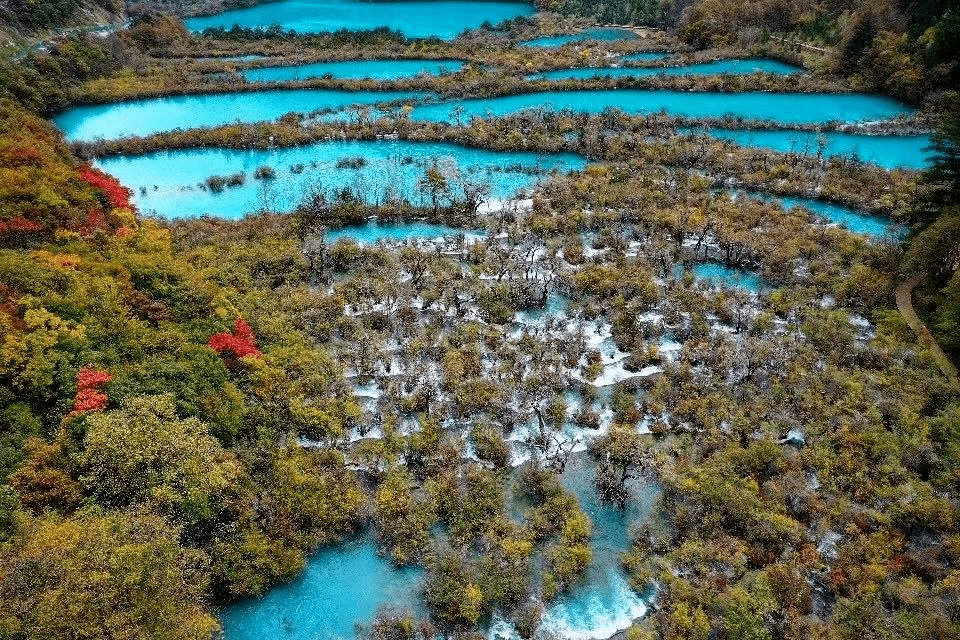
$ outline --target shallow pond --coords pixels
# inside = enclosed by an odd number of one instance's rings
[[[572,79],[587,79],[595,77],[611,77],[615,78],[626,77],[635,78],[657,76],[704,76],[708,75],[766,73],[781,75],[789,75],[802,72],[803,69],[774,60],[764,59],[751,59],[747,60],[722,60],[679,66],[649,67],[608,67],[592,68],[586,67],[555,70],[531,75],[527,78],[532,80],[543,79],[551,80]]]
[[[910,108],[890,98],[861,94],[801,94],[758,92],[743,92],[737,93],[621,89],[611,90],[549,91],[417,106],[410,116],[415,120],[448,122],[457,120],[452,108],[460,107],[464,122],[471,117],[501,116],[529,109],[559,110],[568,109],[576,112],[599,113],[608,108],[617,108],[627,113],[646,114],[662,111],[689,118],[719,117],[733,115],[751,119],[765,119],[787,124],[803,124],[833,121],[852,122],[880,120],[911,113]],[[780,134],[789,137],[792,132]]]
[[[752,293],[759,292],[763,284],[762,279],[754,272],[749,270],[731,267],[720,263],[712,262],[694,263],[691,268],[696,279],[705,282],[712,287],[723,287],[743,289]],[[675,273],[678,277],[682,277],[685,269],[683,264],[678,263],[675,267]]]
[[[424,203],[425,196],[416,187],[426,168],[434,161],[449,178],[454,192],[459,180],[484,181],[491,186],[490,198],[503,199],[511,197],[519,190],[531,187],[553,170],[564,172],[584,168],[586,159],[574,154],[538,154],[530,152],[495,152],[442,143],[395,141],[337,141],[273,150],[235,150],[211,148],[151,153],[139,156],[118,156],[101,159],[97,164],[134,191],[134,202],[144,212],[167,218],[192,217],[208,214],[226,218],[239,218],[245,213],[265,209],[289,212],[307,194],[320,190],[327,194],[347,188],[371,203],[387,202],[388,196],[405,198],[416,204]],[[204,186],[213,173],[225,177],[240,173],[245,177],[239,186],[225,186],[219,194]],[[254,172],[263,165],[272,168],[277,176],[269,180],[254,179]]]
[[[419,567],[396,568],[388,558],[377,554],[373,539],[368,534],[336,546],[323,548],[309,557],[305,570],[292,582],[276,586],[260,597],[242,600],[225,607],[220,616],[226,640],[285,640],[348,639],[356,637],[355,623],[370,623],[379,607],[390,606],[393,610],[408,611],[421,617],[427,613],[419,591],[423,572]]]
[[[387,27],[412,38],[437,37],[444,39],[453,39],[466,29],[475,29],[485,22],[495,24],[534,12],[534,5],[519,2],[431,0],[422,1],[368,2],[357,0],[282,0],[186,20],[187,27],[195,32],[214,27],[230,28],[234,25],[250,28],[267,27],[273,25],[303,33],[333,32],[343,29],[356,31]]]
[[[921,169],[929,165],[931,154],[927,151],[931,138],[927,135],[871,135],[837,132],[772,131],[712,129],[707,131],[695,131],[714,138],[730,141],[744,146],[765,148],[780,152],[802,153],[811,156],[817,156],[820,143],[823,143],[823,155],[827,157],[846,156],[855,157],[888,169]]]
[[[575,34],[567,34],[542,37],[518,43],[519,46],[553,48],[572,43],[577,43],[589,41],[606,42],[633,40],[638,37],[635,33],[627,29],[598,27],[587,29]]]
[[[236,122],[253,122],[274,120],[292,111],[303,112],[331,109],[341,112],[341,118],[348,119],[352,114],[345,110],[352,105],[368,106],[401,100],[413,102],[424,94],[412,92],[345,91],[316,89],[282,89],[268,91],[161,97],[99,105],[91,105],[73,108],[58,115],[53,120],[69,140],[115,139],[128,136],[144,136],[170,130],[220,126]]]
[[[460,71],[464,64],[462,60],[433,60],[421,59],[385,60],[354,60],[312,63],[303,65],[270,67],[243,70],[239,73],[249,82],[277,82],[301,80],[323,77],[328,74],[334,78],[345,79],[359,79],[390,80],[414,77],[421,74],[438,75]]]

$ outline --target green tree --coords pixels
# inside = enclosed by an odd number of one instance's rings
[[[0,546],[0,635],[11,640],[98,640],[104,638],[130,640],[149,638],[160,640],[208,640],[219,626],[201,600],[206,586],[206,560],[202,552],[182,548],[176,543],[180,533],[157,516],[109,514],[104,516],[86,515],[68,519],[52,516],[24,519],[9,544]]]
[[[174,517],[182,517],[191,523],[212,518],[222,500],[239,486],[244,471],[232,453],[226,452],[197,418],[180,419],[176,414],[173,395],[129,398],[120,409],[90,416],[83,450],[77,457],[82,470],[82,482],[102,504],[120,507],[142,502]]]

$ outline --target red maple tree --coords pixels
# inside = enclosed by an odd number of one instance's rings
[[[112,377],[109,373],[82,366],[78,374],[76,394],[74,408],[70,415],[74,416],[95,411],[103,411],[110,401],[107,395],[99,391],[98,387],[111,381]]]
[[[250,327],[243,319],[238,317],[235,322],[235,327],[233,333],[223,332],[217,333],[210,337],[208,345],[220,354],[224,356],[232,355],[237,358],[250,357],[259,358],[262,354],[256,347],[253,333]]]
[[[104,192],[112,208],[133,209],[129,198],[133,195],[130,190],[123,186],[113,177],[88,165],[82,165],[79,169],[81,179]]]

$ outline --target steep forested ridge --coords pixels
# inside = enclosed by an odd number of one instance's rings
[[[2,239],[0,254],[0,365],[4,484],[0,562],[0,629],[5,637],[207,637],[217,625],[203,604],[210,598],[253,593],[303,567],[303,549],[336,539],[357,525],[360,493],[355,479],[343,470],[343,460],[277,444],[271,436],[258,446],[256,432],[287,421],[287,411],[308,411],[315,425],[335,425],[356,411],[355,399],[331,388],[337,379],[337,364],[304,347],[296,331],[280,320],[263,337],[255,337],[241,316],[236,289],[208,278],[172,251],[170,231],[157,223],[136,221],[126,190],[113,179],[74,161],[52,126],[7,100],[3,102]],[[303,406],[304,393],[326,395],[324,405]]]

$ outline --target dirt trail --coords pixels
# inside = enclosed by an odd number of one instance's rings
[[[960,381],[957,368],[949,359],[940,347],[929,330],[917,315],[912,302],[912,291],[923,278],[923,274],[913,276],[897,285],[895,292],[896,302],[899,311],[911,328],[917,335],[922,345],[930,351],[938,366],[955,390],[960,391]]]

